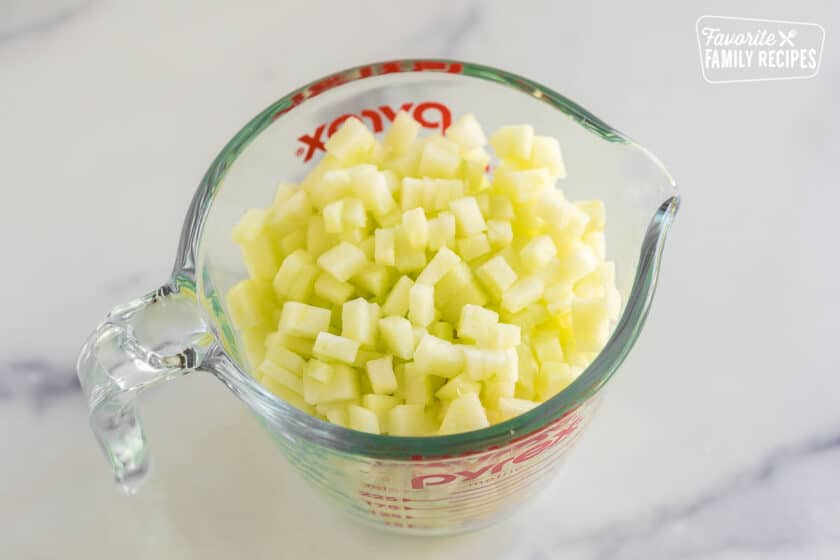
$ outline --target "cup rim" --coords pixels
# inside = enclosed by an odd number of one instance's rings
[[[647,315],[656,286],[659,266],[667,232],[679,207],[679,198],[674,180],[659,160],[647,150],[576,103],[555,91],[527,78],[489,66],[448,59],[400,59],[352,67],[326,76],[296,89],[272,103],[238,131],[224,147],[207,170],[193,198],[184,222],[172,277],[172,284],[195,293],[198,300],[202,297],[197,289],[196,264],[202,231],[216,192],[227,170],[251,141],[274,122],[318,95],[357,81],[398,73],[435,72],[494,82],[535,98],[570,116],[580,125],[610,142],[634,145],[660,170],[671,191],[655,211],[649,223],[642,245],[635,277],[623,312],[606,345],[575,381],[559,393],[524,414],[479,430],[449,435],[412,437],[372,434],[357,431],[327,422],[296,408],[266,390],[252,377],[241,369],[223,347],[215,331],[214,346],[201,368],[217,376],[265,421],[286,422],[301,428],[301,435],[335,450],[381,459],[404,460],[431,457],[454,456],[498,448],[544,428],[573,411],[597,394],[621,364],[638,337]]]

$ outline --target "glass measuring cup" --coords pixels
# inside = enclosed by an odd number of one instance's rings
[[[672,178],[653,155],[568,99],[530,80],[488,67],[447,60],[402,60],[352,68],[306,85],[270,105],[236,134],[213,162],[199,186],[186,217],[171,278],[159,289],[113,310],[87,341],[78,360],[78,373],[89,404],[91,426],[124,491],[134,492],[149,470],[149,452],[136,412],[136,397],[145,387],[195,371],[213,374],[249,407],[302,475],[356,518],[379,527],[419,534],[453,533],[486,525],[523,503],[548,481],[583,430],[597,406],[599,392],[623,361],[639,334],[652,299],[665,238],[680,202]],[[443,131],[457,115],[472,111],[489,131],[506,124],[532,123],[539,133],[559,138],[570,175],[560,184],[570,199],[603,199],[607,209],[608,257],[616,263],[618,286],[625,302],[619,322],[602,352],[571,386],[526,414],[481,430],[456,435],[418,438],[372,435],[329,424],[294,408],[263,389],[249,374],[242,341],[231,326],[223,295],[247,273],[229,233],[245,209],[270,205],[277,182],[301,179],[323,154],[325,141],[345,119],[355,114],[379,134],[401,109],[409,112],[425,129]]]

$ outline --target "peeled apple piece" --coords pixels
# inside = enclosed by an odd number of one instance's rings
[[[464,114],[441,135],[419,137],[423,127],[402,110],[379,139],[357,118],[347,118],[325,143],[327,154],[298,185],[281,182],[267,208],[247,210],[233,229],[231,236],[240,249],[248,278],[232,286],[226,294],[227,308],[253,375],[266,389],[297,408],[340,426],[373,434],[424,437],[479,429],[524,414],[569,386],[605,345],[621,308],[614,263],[607,261],[606,208],[600,199],[569,201],[556,186],[567,174],[559,141],[536,133],[530,124],[503,126],[487,136],[474,114]]]

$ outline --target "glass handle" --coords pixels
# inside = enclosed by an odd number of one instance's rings
[[[152,293],[115,308],[89,337],[82,349],[77,364],[77,373],[88,402],[90,425],[112,467],[117,482],[126,493],[133,494],[148,473],[150,461],[146,440],[136,410],[137,393],[151,385],[178,377],[197,368],[213,344],[213,338],[200,316],[193,290],[167,285]]]

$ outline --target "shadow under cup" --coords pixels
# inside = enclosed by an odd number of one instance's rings
[[[452,61],[406,60],[353,68],[305,86],[267,108],[236,135],[212,164],[197,192],[186,221],[172,281],[137,310],[173,297],[195,303],[201,310],[186,347],[197,348],[190,359],[170,363],[167,378],[194,369],[213,373],[250,407],[301,474],[357,518],[379,527],[417,534],[446,534],[484,526],[514,509],[548,481],[595,411],[599,391],[624,359],[639,334],[652,298],[666,233],[679,205],[672,177],[651,154],[574,103],[534,82],[491,68]],[[247,374],[247,361],[225,309],[224,294],[247,275],[238,247],[232,242],[231,231],[246,209],[270,206],[279,182],[299,182],[323,156],[326,139],[349,116],[357,116],[377,133],[383,132],[400,109],[409,112],[427,133],[441,132],[462,113],[474,113],[486,131],[510,124],[531,123],[538,133],[559,139],[569,175],[558,184],[570,200],[602,199],[607,209],[606,235],[608,259],[616,263],[617,281],[624,305],[620,319],[606,347],[570,387],[524,415],[478,431],[448,436],[413,438],[366,434],[329,424],[287,405],[266,391]],[[103,397],[93,389],[106,381],[85,379],[85,359],[80,359],[80,375],[90,398],[92,424],[97,432],[97,408],[102,409]],[[97,433],[120,479],[114,443]],[[134,400],[121,403],[134,412]],[[89,342],[88,355],[98,352]],[[199,336],[208,327],[213,336]],[[122,386],[109,398],[126,391]]]

